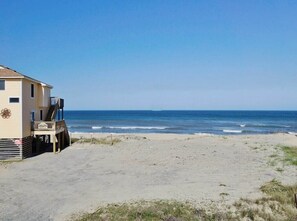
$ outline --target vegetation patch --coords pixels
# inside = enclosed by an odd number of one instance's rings
[[[284,169],[279,167],[275,169],[277,170],[276,171],[281,173],[284,172]]]
[[[289,164],[292,165],[297,166],[297,147],[282,146],[281,148],[283,151],[285,156],[284,157],[284,161]]]
[[[77,142],[81,139],[77,138],[71,138],[71,142],[72,144]]]
[[[9,159],[7,160],[0,160],[0,166],[6,167],[10,164],[18,162],[19,162],[23,161],[19,159],[15,160],[17,159]]]
[[[134,203],[114,204],[107,205],[90,214],[85,214],[78,218],[77,221],[130,221],[134,220],[141,221],[206,221],[212,221],[229,220],[233,221],[238,220],[256,220],[279,221],[293,221],[297,220],[297,209],[295,208],[294,195],[297,191],[297,184],[290,186],[286,186],[275,180],[273,180],[260,187],[261,191],[267,196],[255,200],[245,199],[241,199],[232,205],[222,209],[218,207],[210,208],[195,208],[192,204],[173,201],[151,201],[153,202],[143,201]]]
[[[229,194],[224,192],[220,193],[220,196],[229,196]]]
[[[108,137],[106,138],[82,138],[77,140],[73,140],[77,143],[85,143],[101,145],[114,145],[120,142],[121,142],[121,140],[117,138]]]
[[[273,154],[268,157],[273,158],[275,158],[279,156],[277,154]]]
[[[297,184],[289,186],[282,185],[279,181],[273,180],[263,185],[260,189],[262,192],[266,194],[266,196],[256,200],[242,199],[235,203],[234,205],[236,209],[235,216],[232,218],[237,217],[241,219],[246,218],[249,220],[257,220],[280,221],[287,221],[292,220],[292,221],[297,219],[297,209],[295,208],[294,195],[297,191]]]
[[[113,221],[124,221],[145,220],[149,221],[166,220],[178,221],[181,220],[196,221],[200,220],[199,216],[196,209],[191,205],[187,203],[183,203],[172,201],[156,201],[150,202],[146,201],[136,202],[138,203],[112,204],[105,206],[107,207],[99,208],[96,212],[89,214],[85,214],[77,220],[82,221],[106,221],[104,220]]]
[[[272,200],[280,202],[282,204],[288,204],[294,206],[295,202],[294,201],[294,194],[297,193],[297,184],[291,186],[287,186],[283,185],[278,181],[274,179],[274,180],[271,181],[267,183],[260,188],[262,192],[268,195]]]
[[[297,166],[297,147],[283,146],[277,146],[273,149],[275,149],[275,153],[271,154],[269,157],[268,165],[275,167],[276,167],[276,171],[281,172],[285,171],[284,170],[283,167],[286,165]]]

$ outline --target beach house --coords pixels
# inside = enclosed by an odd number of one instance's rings
[[[21,159],[32,156],[32,154],[39,152],[41,144],[48,144],[49,146],[53,145],[53,151],[56,152],[56,148],[59,150],[70,142],[66,124],[64,120],[64,114],[63,110],[64,106],[64,100],[56,97],[51,97],[51,92],[52,86],[22,74],[5,66],[0,65],[0,160],[13,159]]]

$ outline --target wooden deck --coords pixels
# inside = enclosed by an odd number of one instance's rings
[[[53,152],[56,153],[57,151],[57,145],[58,147],[58,152],[60,152],[62,147],[63,149],[66,145],[66,143],[69,144],[69,136],[66,124],[64,120],[59,120],[61,121],[34,121],[32,128],[33,136],[39,138],[37,137],[44,136],[50,136],[50,143],[53,143]]]

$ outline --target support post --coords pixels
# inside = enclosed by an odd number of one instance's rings
[[[60,154],[61,148],[61,133],[59,133],[58,136],[58,151]]]
[[[53,152],[56,153],[56,139],[55,135],[50,135],[52,136],[53,144]]]
[[[35,141],[36,145],[35,143],[36,149],[36,153],[39,153],[40,151],[40,137],[38,134],[36,137],[36,143]]]
[[[63,131],[62,134],[62,147],[64,150],[65,146],[65,131]]]

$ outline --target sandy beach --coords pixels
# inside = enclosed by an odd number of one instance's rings
[[[128,202],[139,200],[172,199],[183,201],[189,201],[198,206],[206,206],[214,203],[229,204],[241,198],[255,198],[262,195],[259,188],[263,183],[276,179],[285,184],[292,184],[296,182],[297,167],[286,165],[271,156],[277,156],[281,157],[283,153],[280,149],[281,145],[297,146],[297,137],[288,134],[252,135],[219,136],[215,135],[139,134],[114,134],[112,138],[121,140],[112,146],[77,142],[57,155],[49,152],[18,162],[6,164],[0,164],[0,220],[63,220],[70,219],[72,215],[92,211],[98,207],[110,203]],[[110,139],[110,134],[72,134],[72,137],[81,138],[103,138]]]

